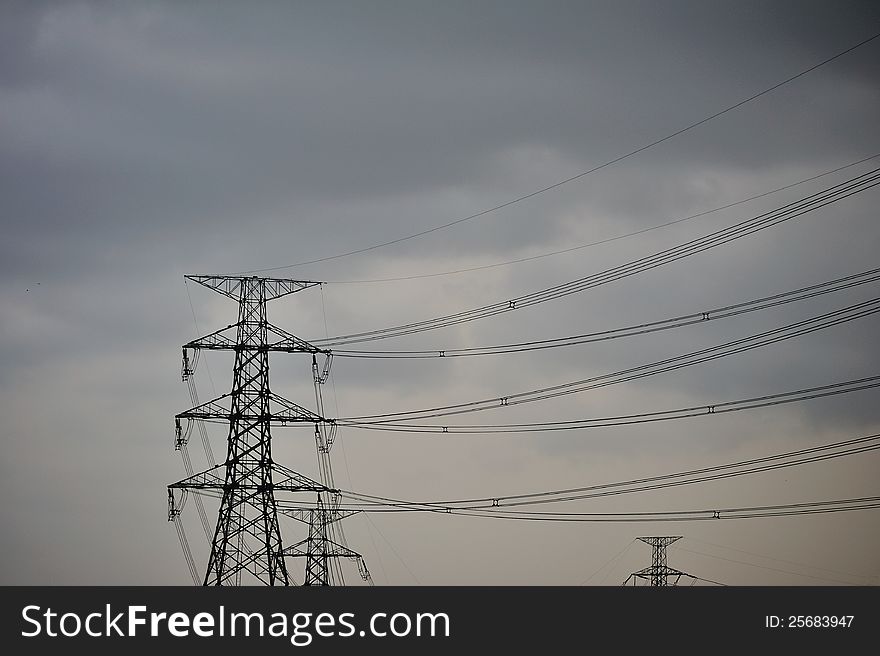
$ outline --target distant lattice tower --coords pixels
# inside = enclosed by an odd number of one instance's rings
[[[676,577],[673,586],[677,585],[682,576],[687,576],[684,572],[668,567],[667,562],[667,547],[684,536],[659,536],[657,537],[642,537],[636,538],[652,547],[652,562],[650,566],[633,573],[628,577],[627,582],[632,579],[634,586],[639,579],[648,581],[650,586],[665,587],[670,586],[669,577]]]

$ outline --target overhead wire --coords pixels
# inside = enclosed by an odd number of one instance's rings
[[[286,269],[335,260],[371,251],[434,233],[489,214],[545,193],[604,169],[692,130],[770,93],[838,59],[880,37],[880,32],[869,37],[783,80],[725,108],[664,136],[570,177],[513,199],[464,217],[401,237],[340,253],[285,265],[248,270],[233,275],[253,274]]]
[[[723,520],[795,516],[879,509],[880,496],[864,496],[852,498],[770,505],[721,507],[690,510],[603,513],[508,510],[500,506],[500,496],[490,507],[439,505],[423,502],[414,503],[395,500],[368,508],[364,504],[339,507],[340,511],[355,510],[369,513],[386,512],[419,512],[526,521],[583,522],[634,522]],[[736,476],[803,464],[878,449],[877,444],[847,449],[845,452],[824,454],[820,451],[863,443],[880,438],[880,433],[834,444],[756,459],[744,463],[761,463],[794,455],[813,453],[814,457],[788,462],[783,462],[730,474]],[[611,494],[624,494],[654,489],[643,486],[641,488],[599,492],[590,496],[607,496]],[[278,508],[299,509],[306,507],[294,502],[279,499]],[[671,477],[691,475],[687,472],[638,480],[649,482]],[[698,472],[725,469],[742,465],[742,462],[694,471]],[[383,499],[378,497],[342,491],[345,497]],[[216,495],[217,490],[194,490],[197,494]],[[628,484],[624,482],[590,487],[597,488],[619,486]],[[518,497],[535,496],[543,493],[531,493],[531,495],[513,495]],[[674,484],[688,484],[701,481],[686,481]],[[528,501],[525,505],[533,505],[538,501]],[[558,494],[565,491],[554,491],[546,494]],[[553,501],[571,500],[558,498]],[[578,498],[589,498],[584,494]]]
[[[178,446],[182,456],[187,476],[193,476],[194,472],[188,452],[188,436],[194,421],[198,429],[209,468],[216,465],[216,463],[207,432],[207,429],[203,421],[196,419],[190,421],[187,437]],[[199,350],[195,350],[191,373],[183,377],[187,384],[188,390],[193,407],[198,407],[200,404],[194,379],[194,375],[200,352]],[[195,503],[205,535],[209,543],[213,541],[213,534],[203,501],[200,496],[195,496]],[[189,288],[186,279],[184,279],[185,287],[193,320],[197,333],[200,332]],[[205,364],[213,388],[213,380],[210,376],[207,360]]]
[[[194,585],[198,585],[198,578],[197,569],[185,532],[181,517],[181,512],[186,502],[187,496],[186,491],[184,491],[178,508],[169,514],[169,520],[173,522],[184,557],[186,564]]]
[[[601,375],[510,395],[438,407],[373,415],[332,419],[335,425],[367,430],[413,433],[449,433],[530,432],[534,430],[559,430],[617,425],[686,418],[767,406],[833,395],[844,391],[825,393],[822,388],[808,388],[775,395],[673,410],[556,422],[537,422],[529,424],[499,424],[441,425],[410,424],[406,422],[478,412],[545,400],[627,382],[684,368],[781,342],[872,315],[880,312],[880,296],[823,314],[739,339],[677,356]],[[833,384],[826,389],[852,385],[851,392],[876,387],[871,377]]]
[[[351,509],[374,510],[403,508],[407,510],[428,510],[444,512],[450,509],[467,509],[476,510],[575,501],[637,493],[719,480],[788,468],[871,452],[880,449],[880,432],[833,443],[739,461],[678,472],[615,482],[536,492],[464,499],[425,501],[409,501],[349,491],[340,491],[343,497],[353,501],[345,506]]]
[[[326,280],[325,283],[336,285],[367,284],[408,281],[454,275],[496,268],[548,258],[618,241],[689,221],[706,216],[790,189],[822,178],[880,157],[880,154],[874,154],[863,158],[764,192],[704,211],[644,228],[577,245],[524,257],[481,265],[430,273],[368,279]]]
[[[769,407],[865,390],[880,387],[880,375],[820,386],[749,398],[670,410],[549,422],[538,422],[515,424],[429,425],[419,424],[365,424],[340,422],[340,424],[354,429],[417,434],[421,433],[447,435],[509,434],[539,432],[552,432],[628,425],[685,419]]]
[[[880,310],[880,296],[869,300],[847,306],[839,309],[745,337],[677,356],[601,375],[493,398],[421,409],[344,418],[340,420],[345,423],[372,424],[385,424],[434,418],[475,412],[539,401],[613,385],[663,373],[742,353],[768,345],[788,340],[875,314]]]
[[[718,548],[759,558],[801,567],[849,577],[859,579],[865,579],[876,578],[875,576],[842,571],[791,560],[778,558],[754,552],[702,540],[691,537],[686,537],[685,541]],[[675,546],[680,549],[680,544]],[[761,567],[759,564],[754,566]]]
[[[364,515],[364,524],[376,555],[379,562],[379,566],[382,572],[383,580],[388,581],[387,574],[370,525],[372,521]],[[342,431],[338,431],[336,438],[339,442],[343,457],[347,479],[350,485],[353,485],[351,473],[346,451],[344,438]],[[332,368],[327,370],[327,377],[330,381],[335,411],[337,416],[339,415],[339,405],[334,376]],[[325,332],[325,336],[329,338],[329,331],[323,285],[319,285],[320,291],[322,315]],[[373,586],[372,575],[369,582]]]
[[[820,580],[847,585],[853,585],[852,581],[847,581],[833,578],[813,575],[780,568],[765,566],[725,557],[690,549],[673,544],[670,548],[680,551],[703,556],[719,560],[748,566],[764,570],[788,574],[816,580]]]
[[[709,508],[693,510],[605,513],[570,512],[483,510],[456,509],[436,511],[445,514],[530,521],[589,522],[634,522],[657,521],[706,521],[793,516],[865,510],[880,509],[880,496],[869,496],[843,499],[771,505],[722,508]]]
[[[394,359],[452,358],[457,357],[493,355],[564,347],[634,336],[693,325],[775,307],[847,289],[880,280],[880,267],[870,270],[805,287],[739,303],[664,319],[618,328],[557,338],[458,349],[444,347],[416,350],[332,350],[334,357],[369,359],[375,358]]]
[[[735,462],[672,473],[615,482],[548,491],[453,500],[409,501],[339,489],[338,494],[349,502],[338,505],[339,512],[389,513],[409,512],[423,512],[447,514],[459,514],[463,512],[517,513],[504,508],[561,503],[632,494],[708,482],[773,471],[868,453],[880,450],[880,433],[829,444]],[[298,501],[278,499],[278,508],[294,510],[309,510],[311,506]],[[215,497],[221,493],[211,488],[189,490],[194,494]],[[668,511],[660,513],[623,513],[629,515],[680,514],[685,511]],[[860,498],[848,501],[873,504],[871,499]],[[697,515],[711,510],[686,511]],[[521,511],[529,515],[542,513]],[[739,510],[728,508],[725,512]]]
[[[712,580],[686,573],[682,573],[682,577],[683,576],[690,578],[696,581],[701,581],[719,586],[727,587],[729,584],[722,583]]]
[[[511,299],[434,318],[385,328],[342,335],[323,340],[311,340],[314,344],[331,349],[350,344],[402,336],[450,326],[513,311],[577,293],[659,267],[775,226],[872,188],[880,183],[880,167],[783,206],[694,239],[612,268]]]
[[[636,538],[632,538],[631,541],[622,548],[613,556],[579,584],[581,586],[585,585],[597,575],[601,571],[616,563],[636,542]],[[608,573],[607,571],[602,580],[603,581],[607,578]]]
[[[418,585],[422,585],[418,578],[413,572],[402,557],[391,541],[386,538],[384,534],[375,523],[368,515],[364,515],[376,531],[389,547],[402,565],[416,583]]]
[[[581,522],[625,522],[710,521],[796,516],[880,509],[880,496],[860,497],[795,503],[736,507],[721,507],[685,510],[630,512],[564,512],[458,508],[407,507],[365,510],[370,513],[387,512],[424,512],[437,514],[528,521]]]
[[[196,566],[186,537],[184,528],[179,516],[172,520],[175,526],[177,533],[184,555],[185,560],[194,585],[198,585],[199,581]]]

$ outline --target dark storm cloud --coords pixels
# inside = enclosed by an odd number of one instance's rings
[[[466,198],[462,213],[586,168],[700,118],[814,61],[819,42],[826,54],[850,43],[852,31],[826,30],[822,41],[794,31],[784,10],[769,15],[732,9],[722,16],[687,7],[688,26],[671,19],[669,10],[643,4],[616,10],[563,4],[550,11],[530,5],[518,12],[423,6],[338,7],[329,11],[283,6],[253,11],[232,5],[206,16],[164,5],[121,5],[105,11],[81,3],[30,9],[28,57],[40,67],[5,96],[8,131],[3,189],[17,235],[54,233],[74,243],[100,229],[111,241],[146,237],[162,227],[174,232],[159,246],[171,257],[172,245],[226,227],[240,234],[242,223],[273,233],[299,228],[323,251],[355,245],[450,219],[446,202],[418,203],[421,194],[459,188],[466,193],[486,183],[490,192]],[[844,86],[838,81],[817,96],[823,107],[809,109],[810,143],[802,144],[804,128],[792,129],[805,109],[797,91],[769,99],[768,120],[749,107],[742,118],[723,119],[725,129],[686,138],[704,157],[691,160],[690,167],[726,159],[733,165],[767,167],[780,158],[823,152],[826,130],[843,131],[854,152],[864,140],[864,122],[830,117],[843,106],[862,113],[871,105],[845,96],[876,92],[876,70],[868,70]],[[385,203],[403,190],[416,202],[392,214],[361,211],[334,243],[314,236],[339,210],[321,208],[328,198],[360,205],[377,194]],[[688,150],[663,148],[653,161],[662,161],[671,186],[687,168],[668,167]],[[604,175],[599,183],[575,183],[583,194],[609,183]],[[303,260],[310,251],[295,239],[290,250]],[[635,15],[652,28],[629,33]],[[716,58],[688,56],[692,49],[716,51]],[[567,170],[553,171],[552,158],[564,158]],[[779,40],[781,25],[800,36]],[[41,195],[36,180],[57,192]],[[270,248],[274,239],[267,236],[255,245]],[[758,125],[763,138],[746,138]],[[248,266],[232,256],[231,268]],[[721,42],[704,43],[708,32]],[[580,36],[591,25],[590,39]]]

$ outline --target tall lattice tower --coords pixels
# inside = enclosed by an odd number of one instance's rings
[[[324,417],[320,388],[328,374],[331,354],[267,322],[267,302],[320,284],[313,282],[244,276],[194,275],[185,277],[238,302],[238,322],[193,341],[183,346],[183,380],[188,382],[195,407],[176,416],[175,447],[183,453],[188,477],[168,487],[169,520],[176,523],[191,573],[197,571],[183,533],[179,515],[188,494],[195,494],[199,512],[212,544],[203,585],[238,585],[251,583],[286,586],[296,582],[286,568],[285,556],[306,556],[305,585],[343,584],[339,558],[356,559],[362,578],[371,581],[361,556],[348,548],[338,521],[350,514],[338,511],[340,496],[334,488],[329,453],[335,433],[335,422]],[[311,354],[318,412],[313,412],[272,392],[269,383],[269,355],[270,351]],[[314,481],[273,461],[271,430],[272,424],[314,423],[321,481]],[[235,351],[232,392],[205,403],[198,403],[192,378],[201,349]],[[203,422],[211,420],[229,422],[226,461],[195,474],[185,448],[194,423],[199,426],[207,453],[211,454]],[[286,515],[308,526],[308,537],[285,550],[278,514]],[[211,533],[201,497],[204,493],[221,497],[216,526]],[[311,493],[315,507],[308,507],[301,501],[279,507],[275,492]],[[318,366],[318,354],[327,357],[323,371]]]
[[[632,573],[627,581],[632,580],[634,586],[639,579],[649,581],[650,586],[665,587],[670,585],[669,578],[676,577],[672,585],[676,585],[682,576],[687,576],[684,572],[668,567],[667,562],[667,547],[671,544],[682,538],[682,536],[658,536],[656,537],[639,537],[638,539],[652,547],[652,565]]]

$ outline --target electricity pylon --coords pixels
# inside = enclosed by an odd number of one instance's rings
[[[341,580],[340,559],[349,559],[357,562],[360,576],[372,585],[372,580],[362,557],[344,544],[338,543],[328,535],[342,518],[353,513],[342,513],[326,508],[322,496],[319,494],[316,508],[305,511],[304,515],[298,516],[289,513],[285,513],[308,524],[308,537],[284,550],[284,555],[290,557],[305,557],[305,586],[328,586],[335,577]],[[344,535],[338,530],[340,538],[344,543]]]
[[[658,536],[656,537],[642,537],[636,538],[652,547],[652,565],[632,573],[623,584],[626,585],[631,578],[635,586],[638,579],[649,581],[650,586],[665,587],[670,586],[669,577],[676,577],[673,586],[677,585],[682,576],[687,576],[685,573],[667,566],[667,547],[684,536]]]
[[[327,553],[357,560],[365,579],[370,577],[358,553],[327,549],[327,525],[347,516],[337,511],[340,496],[332,486],[327,453],[327,464],[321,463],[322,481],[318,483],[273,461],[271,447],[271,424],[315,424],[316,435],[326,435],[333,422],[324,418],[322,403],[315,413],[272,392],[269,385],[269,352],[309,353],[317,363],[317,354],[331,354],[267,322],[266,302],[318,285],[314,282],[244,276],[194,275],[185,277],[239,302],[238,322],[183,345],[183,379],[188,380],[195,371],[188,352],[196,354],[202,349],[235,351],[232,392],[176,415],[176,447],[185,446],[193,421],[222,420],[229,423],[226,461],[169,486],[169,520],[179,524],[179,515],[186,494],[212,492],[222,497],[203,585],[242,585],[242,574],[251,577],[245,581],[273,585],[291,585],[284,556],[297,555],[284,549],[275,492],[312,493],[318,497],[315,510],[294,506],[283,513],[310,525],[306,554]],[[331,577],[327,567],[307,577],[307,585],[330,585]],[[194,568],[187,546],[183,546],[190,566]],[[343,583],[340,569],[335,582]],[[184,431],[182,420],[189,424]]]

